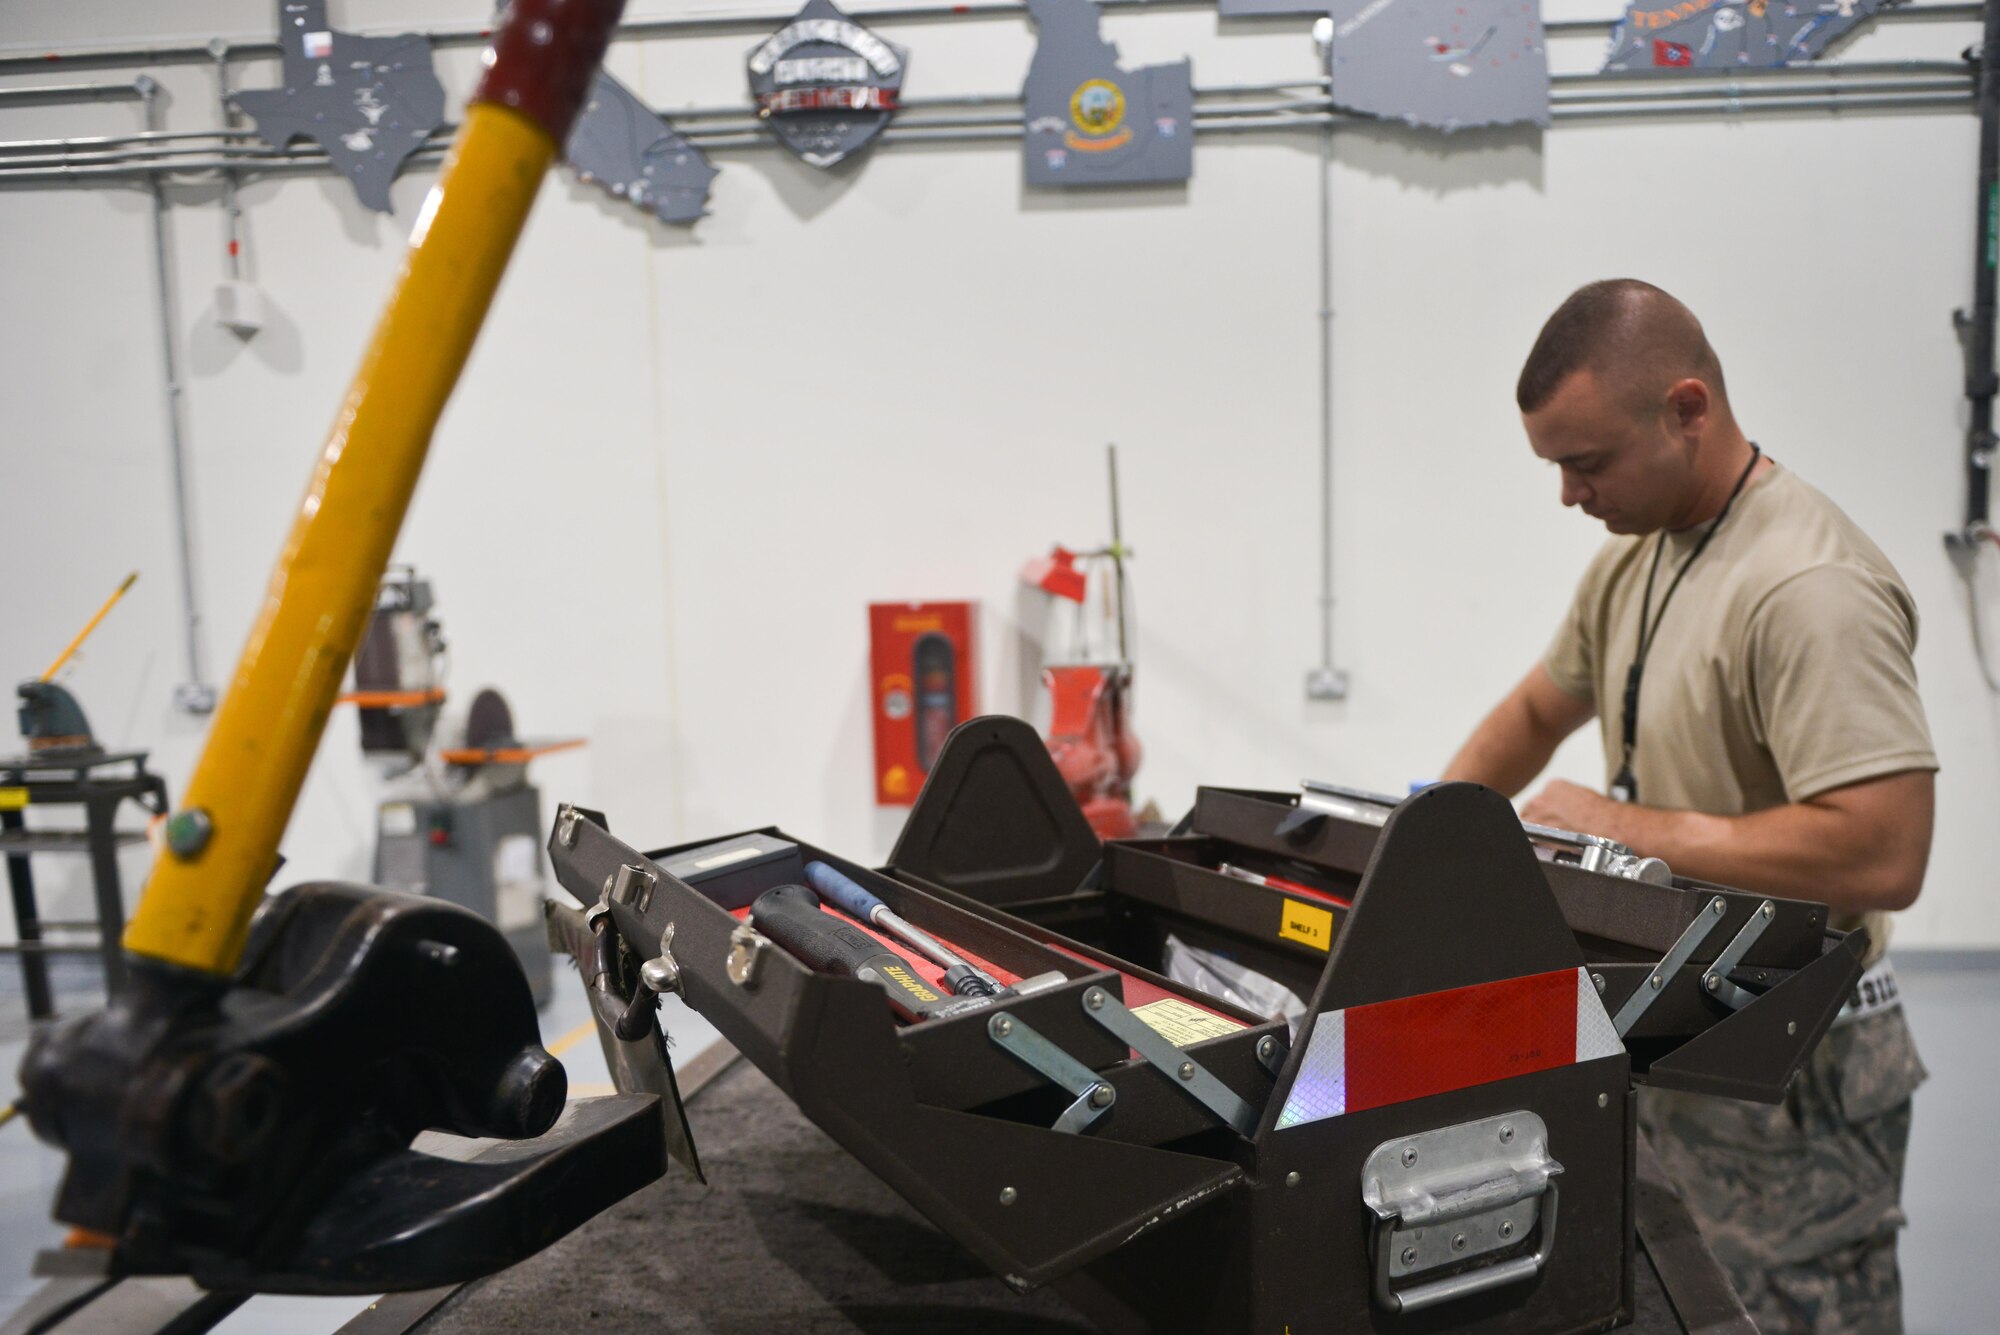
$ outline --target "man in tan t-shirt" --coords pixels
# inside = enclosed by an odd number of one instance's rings
[[[1612,796],[1554,779],[1521,809],[1525,820],[1614,838],[1690,877],[1830,905],[1836,927],[1868,929],[1870,974],[1778,1107],[1651,1089],[1641,1090],[1640,1122],[1763,1332],[1900,1331],[1900,1290],[1894,1251],[1912,1092],[1924,1077],[1883,959],[1890,912],[1908,907],[1920,890],[1931,839],[1935,760],[1911,664],[1918,618],[1910,595],[1881,551],[1830,501],[1748,441],[1731,413],[1719,362],[1694,315],[1663,291],[1630,279],[1579,288],[1546,323],[1522,371],[1516,394],[1533,452],[1561,470],[1561,501],[1599,519],[1614,535],[1589,566],[1547,655],[1476,729],[1444,774],[1518,794],[1541,772],[1564,737],[1599,717]]]

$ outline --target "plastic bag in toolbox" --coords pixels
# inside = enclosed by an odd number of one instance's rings
[[[1285,1018],[1295,1039],[1306,1010],[1305,1003],[1286,986],[1219,953],[1191,946],[1169,933],[1165,945],[1163,973],[1172,980],[1271,1019]]]

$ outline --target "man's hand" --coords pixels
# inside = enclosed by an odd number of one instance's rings
[[[1522,821],[1572,832],[1609,836],[1606,830],[1616,822],[1621,803],[1567,780],[1556,779],[1548,782],[1534,798],[1520,809]]]
[[[1724,816],[1617,802],[1567,781],[1553,780],[1520,811],[1524,821],[1612,839],[1643,855],[1663,858],[1677,874],[1734,886],[1748,891],[1823,902],[1838,912],[1906,909],[1918,896],[1926,868],[1934,810],[1934,781],[1930,771],[1902,771],[1852,784],[1784,805],[1741,816]]]

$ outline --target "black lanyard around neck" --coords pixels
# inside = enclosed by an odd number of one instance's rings
[[[1634,659],[1628,669],[1623,698],[1621,768],[1611,787],[1611,796],[1618,801],[1636,802],[1638,794],[1632,763],[1637,734],[1640,688],[1646,661],[1665,612],[1688,570],[1707,548],[1745,487],[1762,451],[1753,441],[1752,455],[1718,514],[1674,574],[1663,597],[1657,614],[1652,613],[1651,600],[1668,535],[1663,530],[1656,545],[1642,602],[1639,639]]]

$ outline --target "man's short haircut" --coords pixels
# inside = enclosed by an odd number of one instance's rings
[[[1668,386],[1687,377],[1702,379],[1718,402],[1728,402],[1720,363],[1694,314],[1661,288],[1637,279],[1612,279],[1590,283],[1573,292],[1546,321],[1523,367],[1517,385],[1517,404],[1524,414],[1544,408],[1571,374],[1586,369],[1609,380],[1618,398],[1629,403],[1636,414],[1656,411]]]

